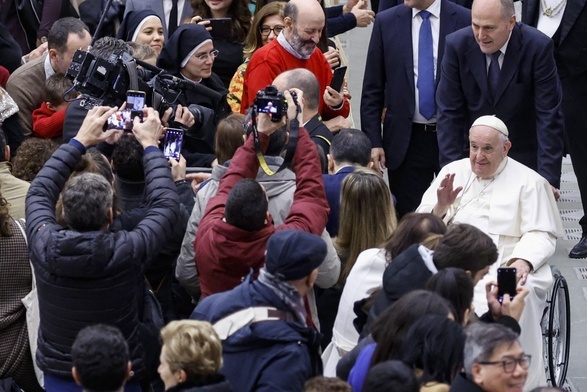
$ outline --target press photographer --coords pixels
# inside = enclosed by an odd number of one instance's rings
[[[167,90],[162,92],[167,103],[188,106],[195,119],[195,123],[186,133],[184,148],[188,151],[204,154],[209,154],[207,159],[203,159],[204,156],[196,157],[184,153],[189,166],[210,166],[215,159],[214,152],[214,141],[215,129],[219,120],[227,116],[231,111],[226,99],[228,91],[218,76],[211,70],[218,52],[214,47],[211,35],[203,26],[196,24],[187,24],[179,27],[166,43],[158,59],[157,65],[170,74],[186,82],[179,91]]]

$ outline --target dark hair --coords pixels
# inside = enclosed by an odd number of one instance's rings
[[[116,175],[121,178],[132,181],[143,181],[145,177],[143,164],[142,161],[144,149],[133,135],[123,135],[115,145],[111,157]]]
[[[250,57],[258,49],[262,46],[262,37],[259,29],[266,18],[277,15],[283,18],[284,16],[285,1],[274,1],[266,4],[256,12],[246,38],[243,50],[245,57]]]
[[[244,124],[245,116],[238,113],[233,113],[221,120],[220,120],[216,128],[215,153],[219,164],[223,164],[227,161],[231,159],[238,148],[245,144],[243,136],[245,131]]]
[[[109,217],[108,214],[109,209],[113,207],[113,192],[112,185],[103,176],[94,173],[84,172],[68,180],[62,192],[63,217],[66,224],[73,230],[82,232],[89,231],[96,231],[102,229],[108,222]]]
[[[372,330],[372,337],[378,343],[371,362],[371,367],[378,363],[386,361],[400,358],[402,345],[406,335],[413,323],[422,316],[428,314],[434,314],[447,317],[449,313],[454,313],[449,303],[437,294],[424,290],[415,290],[406,294],[393,304],[381,313],[374,323]]]
[[[233,42],[243,43],[251,27],[251,23],[252,15],[248,7],[249,1],[247,0],[232,0],[232,2],[226,16],[232,19],[230,40]],[[199,15],[204,19],[211,18],[213,17],[209,7],[204,0],[191,0],[191,4],[194,11],[193,16]]]
[[[361,131],[356,129],[347,128],[343,129],[334,136],[330,148],[330,154],[333,160],[338,164],[346,163],[355,165],[366,166],[368,165],[371,159],[371,143],[366,134]]]
[[[367,373],[363,387],[363,392],[420,392],[420,387],[416,379],[414,372],[407,365],[400,361],[396,360],[390,360],[378,364],[372,367]]]
[[[352,392],[351,386],[346,382],[338,378],[332,377],[317,376],[306,381],[302,392]]]
[[[266,215],[268,208],[267,196],[260,184],[253,179],[246,178],[241,180],[234,185],[229,194],[226,202],[225,215],[226,222],[243,230],[250,231],[256,231],[261,229],[265,224]]]
[[[470,271],[473,277],[479,271],[495,263],[498,257],[497,247],[489,236],[479,229],[469,224],[460,223],[451,225],[442,239],[434,253],[433,258],[434,263],[439,270],[448,267],[455,267]]]
[[[61,73],[55,73],[48,78],[45,83],[45,101],[49,102],[52,106],[57,106],[64,102],[64,95],[66,91],[68,93],[65,97],[68,100],[75,99],[77,95],[77,91],[71,89],[73,85],[72,81],[63,74]]]
[[[388,260],[392,260],[407,249],[410,245],[421,243],[430,234],[444,234],[447,229],[443,221],[435,215],[428,213],[408,213],[399,221],[398,226],[394,232],[390,237],[384,247],[386,251],[386,256]]]
[[[82,38],[85,36],[84,31],[90,34],[89,28],[84,22],[77,18],[69,17],[65,17],[54,22],[47,36],[48,48],[50,49],[54,49],[59,53],[64,53],[67,49],[67,42],[70,34],[75,34]]]
[[[313,141],[317,149],[317,153],[320,161],[321,170],[322,174],[328,174],[328,164],[326,154],[324,150],[321,145],[319,145],[313,138],[312,142]]]
[[[455,318],[461,325],[465,325],[465,313],[471,306],[474,294],[474,286],[472,278],[462,269],[449,267],[441,270],[430,278],[425,286],[427,290],[437,293],[451,303],[454,308],[456,313]]]
[[[118,389],[124,384],[130,358],[129,349],[126,340],[118,328],[106,325],[99,324],[83,328],[78,334],[71,348],[72,361],[80,382],[85,390],[98,391],[113,391]]]
[[[466,336],[461,325],[445,316],[437,315],[424,315],[417,320],[409,330],[403,343],[401,360],[409,366],[424,371],[418,380],[421,386],[434,380],[439,383],[450,384],[463,365],[463,353]]]
[[[16,152],[16,154],[12,160],[12,174],[16,177],[29,182],[33,180],[44,165],[58,147],[58,144],[47,138],[38,138],[32,137],[24,140]]]
[[[126,52],[127,53],[132,55],[134,53],[133,50],[125,41],[108,36],[96,40],[90,51],[90,53],[97,57],[99,57],[108,60],[112,55],[119,56]]]
[[[269,138],[269,142],[265,154],[267,156],[280,156],[286,144],[287,140],[287,126],[282,126],[272,133]],[[247,131],[246,135],[247,139],[252,132],[252,127],[247,127]]]

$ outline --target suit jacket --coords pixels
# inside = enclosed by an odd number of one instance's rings
[[[465,28],[446,37],[445,55],[442,64],[441,77],[436,94],[438,110],[437,117],[437,131],[441,166],[463,157],[466,149],[468,131],[474,120],[483,115],[496,115],[507,125],[512,146],[509,156],[535,170],[548,180],[550,184],[558,188],[560,183],[561,166],[564,143],[563,138],[564,126],[561,106],[562,92],[553,53],[554,46],[551,39],[534,28],[519,23],[514,26],[503,62],[499,84],[495,99],[491,95],[488,88],[486,57],[481,51],[470,28]]]
[[[553,37],[555,46],[554,53],[559,74],[561,78],[583,74],[587,73],[587,42],[585,39],[585,33],[587,30],[587,0],[575,0],[567,3],[559,30],[561,35]],[[535,27],[537,25],[540,9],[540,0],[524,0],[522,8],[522,20],[524,23]],[[567,93],[565,90],[565,97]]]
[[[339,222],[340,202],[342,183],[348,174],[352,173],[354,170],[354,166],[345,166],[336,173],[332,175],[328,174],[324,174],[323,177],[326,196],[330,209],[326,229],[332,238],[338,234]]]
[[[379,4],[378,11],[379,12],[381,12],[385,10],[399,5],[403,5],[405,1],[401,0],[381,0]],[[471,9],[472,4],[474,0],[449,0],[452,2],[461,6]]]
[[[163,0],[126,0],[125,12],[124,17],[130,10],[147,10],[145,9],[153,10],[161,19],[163,23],[163,27],[165,39],[168,40],[168,33],[167,24],[165,21],[165,15],[163,5]],[[183,8],[180,15],[178,15],[178,23],[180,24],[182,20],[186,18],[191,17],[194,11],[193,11],[190,0],[185,0]]]
[[[375,21],[367,56],[361,103],[361,119],[362,129],[370,139],[373,148],[384,147],[387,166],[390,170],[397,169],[404,159],[409,145],[412,129],[412,120],[415,109],[415,93],[411,31],[412,9],[402,5],[379,13]],[[439,66],[443,58],[445,37],[449,34],[471,23],[470,11],[447,0],[441,0],[440,25],[437,61]],[[383,137],[381,133],[381,113],[385,104],[387,108],[383,128]],[[436,79],[438,84],[441,67],[437,66]]]

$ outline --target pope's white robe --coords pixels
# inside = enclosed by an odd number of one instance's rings
[[[417,212],[431,212],[437,202],[437,190],[446,175],[454,173],[454,189],[460,186],[464,187],[444,218],[445,222],[469,223],[481,229],[492,238],[499,251],[498,261],[490,267],[488,274],[475,286],[474,306],[477,314],[482,314],[488,310],[484,285],[491,280],[497,281],[497,268],[509,264],[519,258],[526,260],[533,266],[532,272],[528,277],[526,285],[530,291],[520,322],[522,333],[519,339],[526,353],[532,355],[531,365],[524,390],[532,390],[535,386],[546,385],[543,362],[542,347],[542,334],[540,324],[548,290],[552,284],[552,277],[547,260],[555,252],[556,238],[564,235],[561,218],[549,183],[537,173],[511,158],[505,157],[493,178],[479,179],[472,172],[469,158],[453,162],[444,167],[424,195]]]

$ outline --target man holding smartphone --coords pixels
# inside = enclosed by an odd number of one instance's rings
[[[552,275],[547,260],[555,251],[556,239],[564,234],[560,215],[550,186],[547,180],[531,169],[509,157],[508,153],[511,147],[508,128],[501,120],[494,116],[482,116],[474,122],[469,132],[470,157],[451,163],[444,167],[423,197],[417,212],[432,212],[448,223],[467,223],[477,227],[489,235],[498,248],[499,257],[486,276],[475,288],[475,308],[478,313],[484,313],[487,308],[485,285],[490,279],[494,281],[498,267],[516,268],[516,277],[519,285],[526,285],[530,292],[526,300],[526,306],[520,320],[522,332],[520,339],[525,351],[535,359],[530,367],[527,388],[546,384],[542,362],[542,333],[539,327],[545,305],[547,291],[552,284]]]

